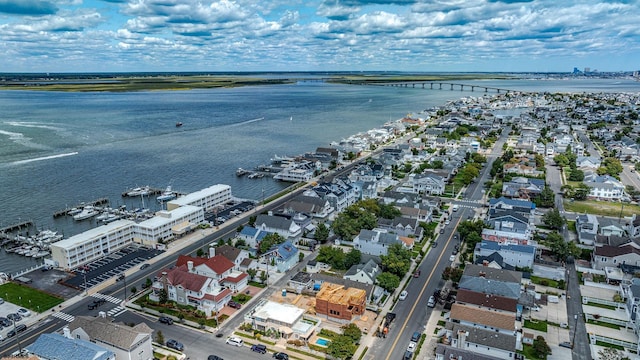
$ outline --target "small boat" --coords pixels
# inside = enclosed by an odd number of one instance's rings
[[[180,127],[184,124],[181,122],[176,122],[175,126],[178,127]]]
[[[83,210],[80,208],[75,208],[75,207],[73,208],[68,211],[67,212],[68,215],[72,216],[80,213]]]
[[[137,187],[126,192],[126,196],[133,197],[141,196],[145,196],[149,194],[150,190],[149,186],[146,186],[142,187]]]
[[[243,176],[247,174],[248,172],[248,171],[242,168],[238,168],[236,171],[236,176]]]

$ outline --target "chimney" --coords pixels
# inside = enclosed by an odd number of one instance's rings
[[[63,329],[63,336],[69,339],[72,339],[71,333],[69,327],[65,326]]]
[[[209,258],[212,258],[216,256],[216,253],[215,246],[211,245],[209,248]]]
[[[482,266],[487,267],[489,264],[488,260],[483,260]]]
[[[485,278],[486,274],[485,272],[479,272],[479,275],[478,276],[482,278]]]
[[[193,261],[187,261],[188,270],[189,272],[193,272]]]
[[[457,347],[461,349],[464,349],[466,345],[466,339],[467,335],[468,335],[466,331],[462,330],[458,330],[458,338]]]
[[[165,271],[162,272],[161,280],[164,291],[168,294],[168,287],[167,272]]]

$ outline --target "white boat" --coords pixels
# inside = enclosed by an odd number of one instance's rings
[[[67,212],[68,215],[72,216],[80,213],[83,210],[80,208],[75,208],[75,207],[73,208],[68,211]]]
[[[132,197],[141,196],[145,196],[149,194],[150,190],[151,189],[147,186],[143,187],[137,187],[127,192],[126,195]]]
[[[50,255],[50,252],[45,250],[41,250],[35,255],[32,256],[35,258],[39,258],[44,257]]]
[[[158,202],[163,202],[171,200],[176,198],[176,193],[172,191],[171,186],[167,186],[167,187],[163,193],[161,194],[163,195],[158,196],[157,199]]]
[[[99,213],[94,207],[90,206],[86,206],[81,212],[73,216],[73,219],[77,221],[88,219],[99,214]]]
[[[96,220],[99,221],[103,221],[107,219],[109,215],[109,213],[108,212],[104,212],[102,213],[96,217]]]

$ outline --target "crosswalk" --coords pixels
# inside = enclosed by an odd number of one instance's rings
[[[122,301],[122,299],[100,293],[96,293],[91,295],[91,296],[99,299],[103,299],[112,303],[116,304],[120,304]]]
[[[118,306],[112,309],[107,312],[107,315],[111,317],[116,317],[127,311],[126,309],[120,306]]]
[[[64,320],[68,322],[72,322],[75,318],[73,315],[62,312],[55,312],[51,315],[54,317]]]

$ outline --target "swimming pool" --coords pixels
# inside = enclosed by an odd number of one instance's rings
[[[327,347],[330,341],[326,339],[320,338],[319,337],[316,341],[316,344],[322,346],[323,346]]]

